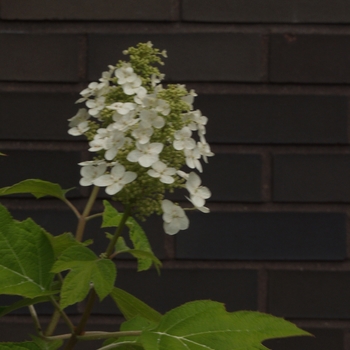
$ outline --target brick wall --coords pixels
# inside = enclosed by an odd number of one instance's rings
[[[208,138],[216,155],[204,169],[203,182],[214,192],[210,202],[211,214],[192,213],[190,229],[173,237],[164,235],[160,218],[153,218],[145,224],[155,251],[164,263],[161,278],[153,271],[136,274],[134,263],[129,260],[120,261],[118,282],[122,286],[162,312],[194,298],[209,298],[225,302],[229,311],[241,309],[259,310],[288,318],[314,334],[317,338],[299,338],[266,342],[275,350],[303,349],[314,350],[350,350],[350,267],[349,254],[350,174],[349,121],[350,71],[350,2],[346,0],[264,0],[102,0],[98,1],[86,0],[0,0],[0,150],[10,156],[1,159],[0,187],[6,186],[26,178],[40,178],[59,183],[66,188],[77,185],[79,178],[78,162],[87,158],[86,143],[67,134],[67,120],[77,112],[74,102],[87,83],[96,79],[107,64],[114,63],[120,58],[122,50],[139,42],[151,40],[158,47],[168,51],[165,69],[167,81],[184,83],[198,92],[196,107],[209,117]],[[75,225],[74,217],[61,203],[48,199],[37,201],[27,196],[1,199],[19,220],[31,216],[49,231],[60,234]],[[28,314],[23,310],[0,320],[0,340],[18,340],[18,334],[32,329]],[[113,323],[122,319],[107,299],[94,313],[90,327],[113,331]],[[87,189],[78,188],[69,196],[80,209],[88,194]],[[78,319],[81,308],[71,307],[69,312]],[[88,228],[90,237],[99,228],[97,223]],[[97,238],[97,249],[103,249],[103,238]],[[45,322],[49,308],[39,310]],[[9,303],[13,298],[3,296],[1,304]]]

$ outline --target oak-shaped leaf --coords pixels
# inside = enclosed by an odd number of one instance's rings
[[[27,179],[11,186],[3,187],[5,188],[0,188],[0,196],[23,193],[29,193],[36,197],[36,198],[40,198],[46,196],[50,196],[55,197],[64,201],[65,199],[65,194],[72,189],[64,190],[57,184],[42,180],[38,179]]]
[[[223,304],[217,302],[206,300],[201,300],[187,303],[170,311],[164,315],[158,325],[151,329],[144,330],[138,340],[143,346],[145,350],[241,350],[264,350],[269,349],[260,343],[268,339],[295,336],[310,335],[293,324],[281,318],[278,318],[271,315],[250,311],[227,312]]]
[[[108,259],[102,259],[98,257],[88,248],[82,245],[77,245],[66,249],[59,257],[52,268],[52,272],[58,273],[66,270],[70,270],[64,279],[61,291],[61,300],[60,305],[62,309],[81,301],[86,297],[90,289],[92,283],[95,290],[101,301],[103,299],[112,291],[116,276],[116,269],[114,263]]]
[[[116,304],[126,319],[129,320],[137,316],[141,316],[151,322],[155,322],[155,323],[159,322],[162,316],[160,313],[155,310],[139,299],[124,290],[115,287],[110,294]]]
[[[0,244],[1,248],[0,261],[0,294],[18,295],[29,298],[33,298],[53,293],[50,288],[54,275],[50,271],[54,261],[53,249],[47,236],[47,233],[30,218],[21,222],[13,220],[6,208],[0,205]]]
[[[142,271],[147,270],[154,264],[159,274],[159,267],[161,266],[161,262],[157,259],[153,253],[148,239],[146,234],[142,228],[134,218],[130,217],[126,220],[126,225],[129,229],[129,236],[134,248],[133,251],[127,251],[138,259],[138,271]],[[118,227],[122,218],[123,214],[119,213],[108,201],[104,201],[105,211],[104,209],[102,227]]]

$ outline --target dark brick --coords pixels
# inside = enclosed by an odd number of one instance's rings
[[[349,64],[350,56],[350,36],[344,35],[321,35],[286,34],[282,35],[272,35],[270,42],[270,78],[271,82],[322,83],[350,83],[350,68]]]
[[[249,270],[199,269],[194,270],[188,269],[168,269],[162,268],[160,277],[154,270],[138,273],[134,269],[128,269],[118,268],[117,286],[125,290],[139,298],[157,310],[163,313],[186,302],[199,299],[209,299],[225,303],[228,311],[233,311],[242,309],[255,310],[257,307],[256,298],[257,300],[257,276],[255,271]],[[95,313],[115,314],[117,309],[113,301],[108,298],[100,306],[95,309]]]
[[[342,330],[338,329],[312,329],[301,327],[310,333],[315,337],[298,337],[279,339],[266,341],[262,343],[270,349],[277,350],[294,350],[298,349],[317,350],[344,350],[344,335]]]
[[[212,22],[255,23],[350,23],[350,3],[346,0],[336,0],[332,1],[326,0],[297,0],[286,2],[282,2],[278,0],[267,0],[263,2],[259,2],[252,0],[220,0],[216,1],[212,0],[183,0],[182,7],[182,18],[186,21]]]
[[[350,202],[350,186],[349,182],[350,172],[350,155],[342,154],[281,154],[274,156],[273,167],[273,176],[274,180],[273,189],[273,200],[283,202]]]
[[[176,237],[176,257],[182,259],[245,260],[342,260],[346,258],[346,215],[335,213],[293,213],[289,212],[259,213],[250,212],[240,213],[213,213],[208,214],[196,213],[190,215],[190,226],[188,231],[178,233]]]
[[[78,35],[40,34],[4,33],[0,35],[0,52],[7,52],[0,57],[0,80],[11,81],[42,81],[65,82],[74,82],[78,81]]]
[[[78,186],[79,180],[80,178],[78,162],[80,162],[80,153],[71,151],[70,152],[60,151],[31,151],[23,150],[19,151],[9,150],[1,150],[9,156],[0,158],[0,168],[7,171],[3,171],[0,180],[0,187],[9,186],[26,179],[39,179],[59,184],[62,188],[66,189]],[[77,195],[77,189],[68,193],[71,196]]]
[[[293,318],[344,319],[350,318],[350,301],[348,293],[350,286],[350,272],[346,271],[269,271],[269,289],[268,312],[278,316]]]
[[[0,139],[5,140],[77,140],[77,137],[73,137],[67,133],[68,127],[67,119],[75,115],[79,107],[73,103],[79,98],[79,94],[59,93],[44,93],[34,92],[24,93],[2,92],[0,95],[0,113],[2,122],[2,126],[0,130]]]
[[[116,63],[120,59],[128,58],[121,54],[123,50],[140,42],[152,41],[155,47],[167,50],[169,58],[165,59],[165,67],[161,69],[166,75],[166,81],[240,81],[259,82],[262,78],[262,36],[255,34],[211,33],[188,33],[184,34],[133,34],[107,35],[93,34],[89,36],[89,72],[88,76],[90,80],[96,80],[101,76],[101,72],[107,69],[107,65]]]
[[[215,201],[228,201],[261,202],[261,181],[262,161],[260,155],[252,154],[217,154],[213,157],[208,158],[208,164],[204,163],[203,172],[200,176],[202,180],[203,185],[209,188],[212,193],[210,200]]]
[[[120,0],[100,0],[97,7],[95,0],[56,0],[48,2],[44,0],[18,0],[14,1],[2,0],[2,18],[8,20],[132,20],[155,21],[168,21],[172,20],[172,0],[145,0],[141,2],[137,0],[130,0],[126,1]]]
[[[221,143],[276,143],[280,144],[297,143],[310,144],[308,143],[323,144],[347,143],[347,121],[348,105],[346,96],[280,95],[200,95],[195,99],[195,107],[200,109],[204,115],[208,116],[207,137],[208,142]]]

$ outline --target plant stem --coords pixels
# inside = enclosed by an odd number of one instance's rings
[[[109,259],[112,256],[114,249],[116,243],[121,234],[127,220],[130,215],[131,210],[131,206],[130,205],[126,207],[123,215],[119,225],[113,237],[110,242],[106,251],[106,255]]]
[[[84,335],[78,336],[76,337],[80,340],[95,340],[106,339],[114,337],[115,338],[125,336],[140,336],[142,333],[142,331],[125,331],[109,332],[89,331],[84,333]],[[52,340],[56,340],[60,339],[64,340],[68,339],[73,335],[71,334],[61,334],[63,335],[47,336],[43,336],[43,339]]]
[[[88,216],[87,218],[86,216],[86,221],[88,221],[95,218],[100,217],[104,216],[103,215],[103,212],[99,213],[98,213]]]
[[[79,220],[81,216],[81,215],[77,209],[69,200],[65,198],[64,202],[69,206],[77,217]]]
[[[76,236],[75,236],[77,241],[81,243],[83,236],[86,223],[86,218],[88,217],[96,198],[99,191],[99,187],[95,186],[94,186],[84,210],[82,214],[79,218],[78,224],[76,232]]]
[[[44,333],[45,336],[51,336],[56,328],[57,325],[60,318],[60,312],[55,308],[54,312],[53,313],[50,321]]]
[[[52,297],[50,297],[52,303],[55,307],[55,308],[59,313],[60,315],[63,319],[72,332],[73,332],[75,327],[74,326],[67,315],[66,314],[60,307],[56,300]]]
[[[42,328],[39,320],[35,309],[33,305],[29,305],[28,307],[33,320],[35,325],[35,327],[39,335],[42,335]]]
[[[96,299],[97,295],[94,289],[91,289],[85,309],[81,319],[78,325],[71,336],[65,348],[65,350],[72,350],[78,341],[78,340],[77,336],[81,335],[83,333],[84,329],[92,310],[94,303]]]

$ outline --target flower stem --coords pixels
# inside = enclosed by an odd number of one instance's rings
[[[127,220],[130,215],[131,210],[131,206],[130,205],[126,207],[124,213],[117,229],[113,237],[110,242],[106,251],[106,255],[109,259],[112,256],[114,249],[116,243],[121,234]]]
[[[95,186],[94,187],[91,193],[88,201],[82,214],[79,218],[78,224],[76,232],[76,236],[75,236],[77,241],[81,243],[83,236],[86,223],[86,218],[88,217],[96,198],[99,191],[99,187]]]

